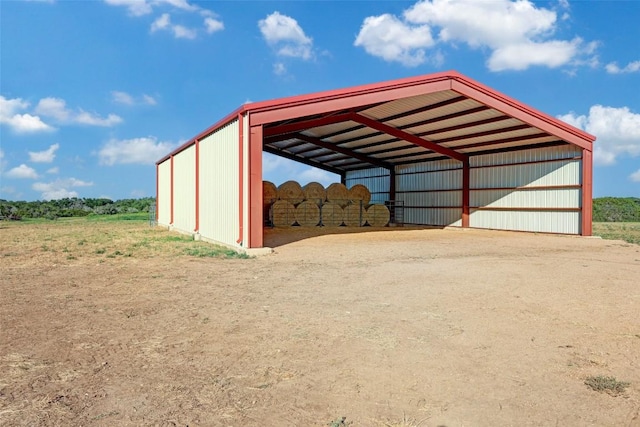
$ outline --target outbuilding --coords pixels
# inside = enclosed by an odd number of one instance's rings
[[[592,231],[592,156],[595,137],[456,72],[452,71],[243,105],[157,162],[157,223],[211,241],[242,249],[263,248],[263,219],[262,154],[266,152],[338,174],[346,185],[363,184],[370,188],[374,199],[381,202],[398,201],[404,205],[404,224],[451,226],[590,236]]]

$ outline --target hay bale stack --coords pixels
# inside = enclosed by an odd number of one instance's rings
[[[371,198],[371,194],[368,188],[361,184],[354,184],[348,191],[348,197],[352,202],[362,201],[365,206],[369,204]]]
[[[300,204],[304,199],[304,193],[299,183],[295,181],[287,181],[279,186],[277,190],[278,199],[286,200],[295,205]]]
[[[332,202],[338,204],[344,208],[348,204],[349,194],[347,189],[345,185],[340,183],[332,183],[326,190],[326,197],[328,202]]]
[[[346,226],[354,226],[359,227],[364,225],[366,221],[366,212],[365,205],[361,204],[360,202],[356,202],[349,205],[344,208],[344,214],[343,221]]]
[[[344,215],[344,211],[341,205],[337,203],[331,202],[326,202],[321,209],[321,218],[323,226],[339,226],[343,223]]]
[[[296,208],[295,213],[295,217],[296,221],[300,226],[309,227],[315,226],[319,224],[320,220],[320,209],[315,201],[308,200],[299,204]]]
[[[389,223],[390,219],[390,213],[388,207],[384,205],[378,204],[372,204],[367,207],[366,212],[365,218],[367,223],[371,226],[376,227],[381,227],[385,226]]]
[[[304,194],[305,200],[310,200],[320,204],[326,200],[326,191],[323,185],[317,182],[311,182],[307,184],[302,188]]]
[[[277,187],[272,182],[268,181],[263,181],[263,202],[265,205],[269,205],[274,202],[277,198]]]
[[[272,224],[277,227],[286,227],[290,226],[294,224],[296,220],[295,215],[295,207],[292,203],[287,200],[278,200],[272,205],[271,210]]]

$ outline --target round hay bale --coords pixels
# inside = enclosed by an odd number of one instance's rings
[[[263,181],[263,202],[265,205],[269,205],[274,202],[277,198],[277,187],[271,182],[267,181]]]
[[[279,186],[277,190],[278,199],[286,200],[295,205],[301,203],[304,199],[304,193],[299,183],[295,181],[287,181]]]
[[[343,223],[344,215],[344,211],[342,207],[337,203],[332,202],[328,202],[323,204],[321,210],[321,221],[324,226],[339,226]]]
[[[323,185],[317,182],[311,182],[302,187],[305,199],[306,200],[310,200],[320,204],[326,200],[326,191]]]
[[[390,213],[388,207],[384,205],[380,204],[374,204],[368,206],[366,210],[366,216],[365,214],[366,221],[370,226],[377,227],[381,227],[385,226],[389,223],[390,217]]]
[[[295,218],[297,222],[300,226],[310,227],[318,225],[320,221],[320,209],[314,201],[308,200],[301,203],[296,207],[295,214]]]
[[[369,204],[371,198],[371,194],[368,188],[361,184],[354,184],[348,191],[348,198],[352,201],[362,201],[365,205]]]
[[[348,203],[349,194],[347,189],[345,185],[340,183],[333,183],[326,189],[327,201],[339,204],[341,207],[345,207]]]
[[[354,226],[359,227],[364,225],[366,221],[366,212],[365,205],[361,204],[360,202],[356,202],[349,205],[344,208],[344,215],[343,219],[346,226]]]
[[[277,200],[271,207],[271,214],[272,222],[273,226],[278,227],[287,227],[292,225],[296,222],[295,215],[295,206],[290,202],[286,200]]]

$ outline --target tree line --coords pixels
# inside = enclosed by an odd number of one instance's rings
[[[115,201],[105,198],[66,198],[57,200],[28,202],[24,201],[9,201],[0,199],[0,219],[45,218],[52,219],[64,217],[75,217],[91,215],[109,215],[125,213],[149,212],[150,207],[155,205],[155,198],[150,197],[135,199],[124,199]],[[593,199],[593,222],[640,222],[640,198],[630,197],[624,198],[605,197]]]
[[[123,199],[114,201],[107,198],[73,198],[44,201],[9,201],[0,199],[0,219],[8,219],[19,220],[25,218],[40,218],[53,219],[67,217],[79,217],[91,215],[110,215],[124,213],[128,213],[149,212],[151,206],[155,206],[155,198],[150,197],[135,199]]]

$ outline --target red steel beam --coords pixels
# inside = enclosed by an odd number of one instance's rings
[[[393,127],[379,122],[359,114],[353,113],[351,116],[351,120],[365,125],[369,127],[396,137],[415,144],[427,149],[444,155],[459,161],[463,161],[466,159],[466,155],[457,152],[453,150],[439,145],[402,130]]]
[[[199,150],[200,142],[197,138],[195,141],[195,225],[194,232],[199,232],[199,196],[200,198],[199,189],[200,188],[199,181],[200,183],[199,176]]]
[[[238,142],[239,164],[238,163],[239,177],[238,217],[239,229],[239,236],[236,242],[242,244],[244,237],[244,161],[244,136],[243,132],[244,128],[243,121],[244,118],[242,113],[238,113],[239,138]]]
[[[470,207],[469,209],[470,201],[470,165],[468,157],[463,161],[462,198],[462,227],[467,229],[470,225]]]
[[[303,134],[297,134],[295,137],[299,139],[322,148],[323,148],[342,154],[346,155],[370,164],[376,166],[388,169],[394,167],[390,164],[380,160],[366,156],[366,155],[356,152],[352,150],[341,147],[339,147],[334,144],[323,141],[320,139],[307,136]]]
[[[593,206],[592,198],[593,170],[592,151],[583,148],[582,153],[582,202],[581,225],[581,234],[584,236],[592,236],[592,212]]]
[[[170,175],[170,225],[173,225],[174,219],[174,155],[171,155],[170,160],[170,168],[171,166]]]
[[[342,113],[344,114],[331,115],[313,119],[295,122],[264,129],[264,137],[267,138],[275,135],[288,134],[321,126],[348,121],[351,113]]]
[[[263,200],[262,177],[263,130],[263,125],[251,126],[250,132],[249,151],[249,218],[248,243],[245,247],[252,248],[259,248],[263,247]]]
[[[159,193],[159,164],[156,164],[156,208],[155,217],[156,223],[158,222],[159,214],[159,200],[160,202]]]

